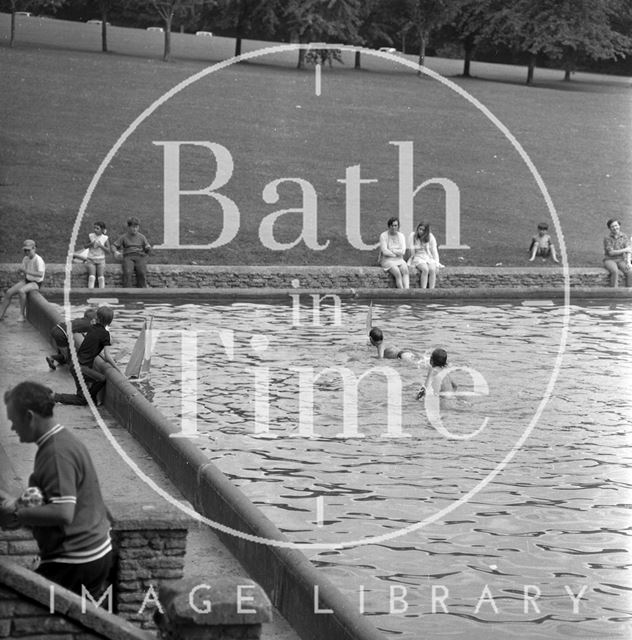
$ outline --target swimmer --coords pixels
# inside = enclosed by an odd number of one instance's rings
[[[408,349],[400,350],[394,347],[385,347],[382,330],[377,327],[373,327],[369,333],[369,338],[371,345],[375,346],[377,350],[378,358],[391,359],[400,359],[406,361],[417,361],[418,357],[414,352]]]
[[[452,379],[449,373],[443,372],[447,364],[447,352],[441,348],[436,348],[432,353],[430,359],[430,365],[427,373],[425,382],[421,387],[417,395],[417,399],[419,400],[424,398],[428,389],[432,389],[435,394],[447,392],[456,392],[457,386]],[[439,390],[436,388],[439,381],[438,377],[441,373],[440,386]]]

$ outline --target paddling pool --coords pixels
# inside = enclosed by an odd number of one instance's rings
[[[348,302],[339,309],[323,306],[317,319],[308,306],[240,302],[222,305],[164,304],[118,306],[112,330],[115,353],[125,363],[145,318],[151,316],[155,330],[149,377],[137,383],[145,395],[168,417],[293,541],[320,543],[372,540],[349,548],[307,550],[307,555],[385,635],[413,640],[420,637],[523,638],[626,638],[631,629],[630,532],[631,475],[630,435],[632,359],[629,340],[632,312],[627,304],[588,303],[571,307],[568,341],[552,396],[528,438],[498,475],[464,503],[437,520],[402,536],[399,532],[448,508],[486,478],[515,446],[533,418],[553,373],[564,321],[564,309],[548,301],[483,304],[373,304],[372,324],[383,328],[386,344],[417,351],[420,362],[378,361],[367,340],[367,305]],[[416,398],[430,352],[437,346],[445,347],[461,397],[442,400],[439,423]]]

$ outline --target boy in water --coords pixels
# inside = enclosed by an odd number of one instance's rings
[[[556,250],[548,231],[548,223],[540,223],[537,227],[538,231],[537,235],[532,237],[530,248],[530,256],[529,261],[533,261],[538,256],[545,258],[551,257],[554,262],[558,263],[559,261],[556,255]]]
[[[418,400],[423,399],[430,388],[435,395],[447,392],[452,392],[456,391],[457,387],[446,368],[447,364],[447,352],[441,348],[436,348],[432,353],[430,359],[430,365],[426,377],[425,382],[421,387],[417,395]]]
[[[375,346],[377,350],[378,358],[393,359],[400,359],[408,361],[418,360],[417,355],[409,349],[399,350],[394,347],[385,347],[382,330],[377,327],[373,327],[369,333],[369,338],[371,345]]]

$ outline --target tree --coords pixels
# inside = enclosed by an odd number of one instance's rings
[[[11,15],[10,28],[10,37],[9,46],[12,47],[15,41],[16,21],[16,11],[39,11],[46,10],[54,13],[58,8],[62,6],[65,0],[6,0],[0,3],[0,8],[4,10],[7,9]]]
[[[164,43],[163,60],[168,62],[171,58],[171,34],[174,17],[183,17],[196,11],[197,8],[210,0],[145,0],[143,4],[158,14],[163,21]]]
[[[107,37],[107,29],[110,10],[111,10],[114,0],[98,0],[99,10],[100,15],[101,19],[101,34],[102,52],[108,52]]]
[[[529,55],[527,85],[533,82],[537,56],[541,54],[559,60],[569,68],[570,63],[582,54],[594,60],[623,57],[632,50],[632,40],[629,35],[616,29],[617,21],[622,22],[622,16],[631,16],[630,0],[510,0],[492,21],[495,40],[506,44]]]
[[[294,39],[301,43],[306,43],[315,41],[353,43],[358,42],[358,31],[361,0],[286,0],[284,4],[283,19],[292,34]],[[299,54],[297,68],[303,68],[305,63],[305,49],[300,49]]]
[[[258,35],[272,35],[280,24],[279,17],[282,10],[281,0],[217,0],[214,4],[212,13],[213,17],[213,28],[224,30],[235,36],[235,56],[241,55],[242,49],[242,39],[252,34],[255,29]]]
[[[463,77],[471,77],[470,69],[476,47],[482,41],[489,37],[491,19],[498,10],[499,0],[465,0],[460,6],[453,20],[450,25],[450,29],[456,38],[462,43],[464,56]]]
[[[560,47],[553,57],[561,61],[565,73],[564,80],[570,80],[571,74],[581,60],[598,60],[623,58],[632,51],[632,39],[629,34],[632,33],[632,4],[627,0],[580,0],[575,3],[576,11],[568,16],[568,21],[560,28]]]
[[[458,10],[463,0],[395,0],[391,4],[394,17],[403,41],[409,31],[414,31],[419,45],[418,65],[423,67],[425,60],[426,48],[433,33],[451,20]]]
[[[390,9],[390,4],[389,0],[365,0],[360,6],[358,17],[357,39],[355,43],[362,46],[374,46],[378,43],[391,45],[394,41],[389,34],[388,28]],[[360,51],[357,51],[355,57],[355,69],[361,68],[361,56]]]

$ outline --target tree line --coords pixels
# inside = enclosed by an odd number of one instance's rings
[[[533,82],[537,60],[545,60],[564,69],[567,81],[575,69],[591,67],[597,61],[627,59],[632,51],[632,0],[0,0],[0,9],[12,13],[10,44],[15,39],[15,12],[28,11],[74,20],[101,19],[101,50],[108,51],[107,28],[109,23],[132,27],[161,26],[164,31],[164,60],[171,58],[171,33],[175,30],[188,32],[207,31],[235,38],[235,55],[239,55],[244,38],[303,43],[316,42],[337,43],[373,48],[386,46],[417,55],[419,64],[424,65],[428,47],[463,57],[463,76],[470,76],[471,62],[480,54],[503,56],[502,61],[523,62],[527,65],[527,84]],[[304,50],[300,50],[297,65],[303,67],[310,59]],[[361,54],[356,52],[355,67],[361,67]],[[336,55],[322,51],[331,61]]]

